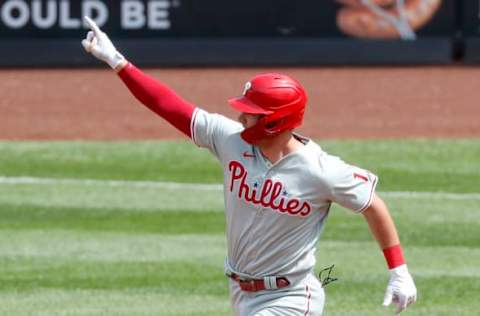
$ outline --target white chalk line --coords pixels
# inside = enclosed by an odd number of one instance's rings
[[[50,178],[20,177],[8,177],[0,176],[0,184],[20,184],[43,185],[74,185],[97,186],[120,187],[140,187],[149,188],[172,189],[200,190],[205,191],[221,191],[224,187],[219,184],[183,183],[174,182],[152,181],[117,180],[80,179]]]
[[[95,186],[118,187],[136,187],[166,189],[196,190],[201,191],[223,191],[223,184],[186,183],[157,181],[114,180],[82,179],[48,178],[26,177],[14,177],[0,176],[0,185],[17,185],[21,184],[32,185],[72,185]],[[437,199],[460,200],[480,200],[480,193],[460,193],[438,192],[422,192],[400,191],[384,191],[378,193],[382,196],[396,198],[428,198]]]

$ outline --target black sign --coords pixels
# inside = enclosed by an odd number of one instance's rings
[[[480,12],[479,1],[475,1],[471,0],[472,1],[463,1],[463,31],[466,36],[480,36]]]
[[[464,58],[466,62],[476,63],[480,63],[480,1],[463,1],[463,18],[464,52]]]
[[[413,39],[419,36],[436,36],[451,33],[454,26],[453,0],[407,0],[398,3],[394,0],[388,5],[381,5],[375,3],[389,3],[389,0],[306,0],[302,1],[282,0],[243,0],[237,1],[213,0],[42,0],[1,0],[0,5],[0,34],[1,38],[38,37],[76,37],[86,29],[81,18],[86,15],[91,17],[109,34],[122,37],[136,36],[145,37],[329,37],[349,36],[363,38]]]
[[[0,65],[78,65],[91,64],[93,59],[83,53],[79,48],[79,42],[85,35],[87,29],[83,22],[83,16],[90,16],[113,40],[117,47],[141,64],[158,65],[258,65],[273,64],[296,65],[308,64],[421,63],[443,63],[451,61],[452,39],[456,31],[456,0],[245,0],[0,0]]]

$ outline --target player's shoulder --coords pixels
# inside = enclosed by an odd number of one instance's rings
[[[192,135],[194,135],[194,140],[197,141],[197,138],[205,138],[218,141],[219,140],[224,139],[229,136],[240,132],[243,128],[240,123],[225,116],[217,113],[211,113],[199,108],[197,108],[194,113],[191,121],[191,125]]]
[[[312,171],[316,174],[316,176],[323,180],[327,180],[343,169],[348,165],[342,158],[334,154],[332,154],[323,149],[320,145],[312,140],[310,140],[308,144],[310,154],[311,166]]]
[[[319,144],[314,141],[310,139],[307,143],[310,155],[315,162],[315,163],[320,169],[324,169],[328,167],[339,163],[343,163],[343,160],[339,157],[335,155],[331,154],[323,149]]]
[[[221,114],[216,113],[212,113],[199,108],[196,108],[194,115],[193,120],[192,120],[194,124],[204,124],[217,127],[215,128],[230,130],[233,132],[239,131],[243,129],[242,125],[239,122],[229,118]]]

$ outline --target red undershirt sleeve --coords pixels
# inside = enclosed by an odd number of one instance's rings
[[[118,74],[121,79],[136,98],[148,108],[166,120],[179,130],[191,138],[191,122],[195,107],[180,97],[170,88],[144,73],[129,62]]]

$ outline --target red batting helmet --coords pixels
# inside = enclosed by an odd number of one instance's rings
[[[286,130],[292,130],[302,124],[307,98],[306,92],[299,82],[286,75],[274,73],[256,75],[252,80],[246,83],[243,96],[229,100],[229,104],[235,109],[241,112],[251,114],[259,114],[263,115],[254,126],[244,130],[241,135],[244,140],[251,144],[255,144],[263,139],[274,136]]]

